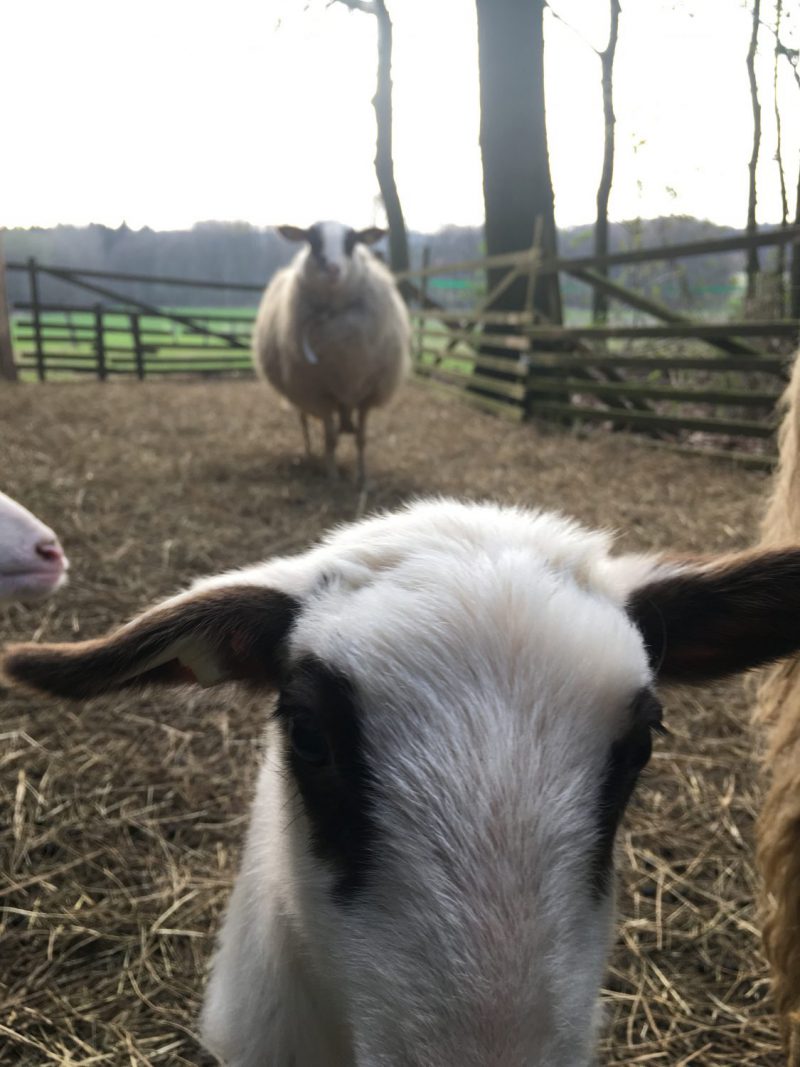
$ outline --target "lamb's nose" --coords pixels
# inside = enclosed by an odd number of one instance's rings
[[[45,539],[37,543],[35,547],[35,553],[48,562],[58,562],[62,560],[64,555],[63,551],[58,541],[54,539]]]
[[[336,280],[340,277],[341,273],[341,267],[336,264],[329,264],[327,267],[327,271],[332,280]]]

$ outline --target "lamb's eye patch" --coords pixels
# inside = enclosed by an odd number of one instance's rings
[[[650,689],[642,689],[631,704],[627,729],[611,746],[599,794],[598,835],[591,865],[592,891],[597,898],[603,898],[608,891],[612,867],[614,841],[619,824],[632,795],[639,776],[651,757],[653,733],[666,733],[662,720],[662,707]]]
[[[293,667],[281,693],[275,715],[285,738],[287,763],[295,780],[310,823],[312,850],[318,858],[335,864],[340,874],[335,887],[337,899],[346,899],[363,884],[374,830],[371,817],[371,774],[364,760],[359,706],[353,687],[348,679],[315,657],[309,656]]]

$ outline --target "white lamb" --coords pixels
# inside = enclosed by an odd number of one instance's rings
[[[673,681],[698,684],[793,653],[800,649],[800,550],[762,551],[697,563],[610,554],[610,539],[555,515],[445,501],[425,503],[339,530],[314,550],[205,580],[138,617],[109,636],[73,645],[22,645],[9,650],[4,669],[13,680],[63,697],[80,698],[136,685],[238,681],[265,697],[277,690],[242,866],[227,912],[205,1002],[202,1033],[209,1048],[231,1067],[582,1067],[591,1061],[598,1019],[598,995],[614,927],[614,835],[662,720],[654,686]]]
[[[335,222],[322,222],[305,229],[281,225],[277,231],[288,240],[308,242],[289,266],[275,274],[264,294],[255,324],[253,351],[256,370],[298,409],[307,455],[311,450],[308,420],[309,414],[323,421],[326,465],[331,479],[337,478],[335,455],[339,432],[355,432],[357,451],[357,482],[365,484],[366,417],[370,409],[389,402],[410,367],[410,326],[407,311],[390,272],[366,247],[384,236],[384,231],[376,228],[356,231]]]
[[[30,512],[8,496],[0,492],[0,603],[12,600],[32,601],[49,595],[65,582],[68,562],[55,533]]]

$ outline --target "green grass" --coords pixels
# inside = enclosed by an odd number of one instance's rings
[[[213,321],[202,320],[203,324],[218,332],[227,332],[241,340],[245,347],[241,348],[194,331],[189,327],[167,317],[140,315],[140,339],[145,349],[145,372],[153,375],[179,369],[185,371],[250,370],[249,327],[255,315],[255,308],[165,308],[187,318],[200,315],[213,317]],[[96,368],[95,321],[93,313],[48,311],[41,316],[47,377],[56,379],[89,374],[75,368]],[[130,317],[126,314],[107,313],[103,318],[107,369],[110,374],[132,372],[134,368],[134,345]],[[30,313],[23,313],[12,317],[12,337],[23,380],[35,379],[35,342]]]

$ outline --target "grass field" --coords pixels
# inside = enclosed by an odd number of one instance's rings
[[[255,308],[194,308],[164,309],[187,318],[194,317],[209,329],[232,336],[246,347],[236,347],[226,340],[209,337],[169,318],[140,315],[140,341],[145,351],[145,370],[147,375],[180,371],[189,372],[250,372],[249,339]],[[41,316],[47,376],[56,380],[87,373],[96,373],[97,363],[95,318],[91,312],[46,311]],[[110,312],[103,316],[103,337],[106,353],[106,367],[109,375],[135,373],[135,351],[131,323],[129,315]],[[35,333],[29,313],[19,313],[12,317],[12,336],[23,380],[35,378]]]

